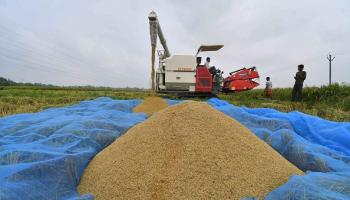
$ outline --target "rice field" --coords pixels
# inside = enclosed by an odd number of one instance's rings
[[[336,84],[329,86],[324,86],[319,88],[315,87],[304,88],[303,102],[291,102],[291,88],[279,88],[273,90],[273,94],[271,99],[264,97],[262,88],[239,93],[223,94],[219,95],[220,98],[236,105],[250,107],[254,108],[259,107],[273,108],[284,112],[288,112],[296,110],[331,120],[338,121],[350,121],[350,86]],[[20,113],[36,112],[47,108],[71,105],[83,100],[89,100],[101,97],[110,97],[116,99],[133,99],[137,98],[142,99],[149,96],[149,91],[140,89],[119,89],[107,88],[85,87],[58,87],[36,86],[0,86],[0,116],[5,116]],[[192,100],[207,100],[196,98]]]

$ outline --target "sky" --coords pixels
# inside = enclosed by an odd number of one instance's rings
[[[123,1],[112,0],[0,0],[0,76],[19,82],[38,82],[57,85],[86,85],[116,87],[131,87],[150,88],[151,50],[148,19],[149,12],[154,10],[157,14],[171,54],[187,54],[194,55],[201,44],[223,44],[224,48],[216,52],[202,53],[202,57],[210,56],[212,64],[224,71],[226,75],[230,72],[243,67],[256,66],[260,74],[260,82],[263,88],[266,76],[270,76],[274,87],[292,87],[298,64],[304,64],[307,72],[306,86],[319,86],[328,84],[328,62],[326,58],[329,53],[336,56],[332,66],[332,80],[340,83],[345,82],[350,83],[350,0],[322,0],[197,0],[127,0]],[[162,49],[160,43],[157,48]]]

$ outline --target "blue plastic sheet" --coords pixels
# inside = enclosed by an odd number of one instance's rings
[[[350,173],[346,172],[330,172],[326,173],[316,172],[311,172],[304,176],[294,176],[285,184],[270,193],[266,198],[268,200],[331,200],[350,200]]]
[[[132,113],[132,109],[142,101],[138,100],[113,100],[109,98],[100,98],[90,101],[84,101],[76,105],[62,108],[56,108],[48,109],[38,113],[30,114],[21,114],[0,118],[0,200],[16,200],[65,199],[92,199],[91,195],[79,196],[76,189],[83,171],[93,156],[120,136],[131,127],[140,122],[146,119],[146,114],[138,113]]]
[[[39,113],[14,115],[0,119],[0,200],[15,199],[93,199],[92,195],[79,196],[76,189],[83,171],[93,156],[116,139],[134,125],[146,119],[146,114],[130,112],[141,100],[113,100],[109,98],[101,98],[91,101],[85,101],[73,106],[48,109]],[[271,109],[264,108],[254,109],[234,106],[224,101],[213,98],[207,102],[214,107],[239,121],[291,162],[308,173],[304,176],[294,176],[285,184],[270,193],[265,199],[350,199],[350,123],[332,122],[298,112],[284,113]],[[166,100],[170,106],[181,102],[177,100]]]
[[[235,106],[218,99],[214,98],[207,101],[213,107],[235,119],[244,125],[287,159],[302,170],[308,173],[304,176],[294,176],[285,184],[270,193],[266,198],[271,200],[278,199],[350,199],[350,123],[333,122],[299,112],[284,113],[273,109],[263,108],[254,109]]]

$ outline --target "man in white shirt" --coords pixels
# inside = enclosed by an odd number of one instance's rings
[[[207,67],[209,70],[210,66],[210,58],[208,57],[206,58],[205,67]]]
[[[272,93],[272,82],[270,81],[270,77],[267,77],[266,80],[266,86],[264,92],[265,92],[265,96],[267,97],[271,97]]]

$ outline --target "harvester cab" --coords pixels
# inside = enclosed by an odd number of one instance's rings
[[[159,66],[156,72],[156,89],[158,93],[170,93],[174,94],[178,96],[212,96],[217,94],[221,90],[222,76],[223,72],[219,69],[213,66],[207,68],[202,62],[202,57],[199,57],[198,54],[205,51],[216,51],[222,48],[224,45],[201,45],[196,54],[197,55],[174,55],[164,59],[163,53],[158,51],[159,59]]]
[[[208,69],[205,65],[201,65],[201,62],[202,58],[197,55],[201,52],[213,51],[217,51],[221,49],[225,45],[201,45],[198,50],[196,54],[197,59],[196,76],[196,90],[199,91],[203,91],[207,87],[210,91],[212,95],[217,95],[221,90],[222,85],[223,77],[222,78],[223,71],[222,71],[214,66],[210,66]],[[210,87],[207,86],[206,85],[206,84],[209,80],[209,76],[211,77],[211,82]],[[207,72],[209,72],[209,75],[208,74]]]

